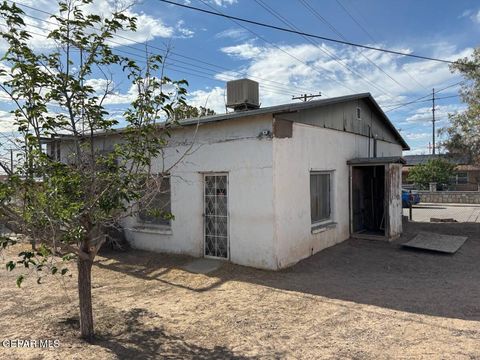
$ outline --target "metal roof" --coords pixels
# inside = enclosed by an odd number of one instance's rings
[[[184,126],[210,123],[220,121],[228,121],[242,118],[268,114],[278,114],[296,112],[313,108],[355,100],[364,99],[369,101],[381,116],[387,126],[392,132],[404,150],[410,150],[410,148],[403,138],[375,100],[370,93],[358,93],[360,94],[355,94],[331,98],[310,101],[298,103],[291,103],[245,111],[239,111],[231,113],[214,115],[205,117],[185,119],[180,121],[180,124]]]
[[[219,114],[195,118],[184,119],[179,121],[180,126],[186,126],[199,125],[223,121],[232,121],[248,117],[269,114],[275,115],[277,114],[297,112],[304,110],[350,101],[364,99],[370,102],[370,103],[381,116],[387,126],[394,135],[397,140],[402,146],[403,150],[410,150],[409,146],[374,99],[370,93],[361,93],[331,98],[297,103],[291,103],[267,107],[251,110],[232,112],[233,113]],[[122,133],[125,129],[114,129],[106,132],[98,132],[94,134],[97,136],[104,136]],[[67,138],[71,135],[62,135],[61,138]]]
[[[447,154],[425,154],[423,155],[408,155],[404,156],[407,166],[412,166],[427,163],[429,160],[441,158],[457,165],[462,164],[468,164],[469,162],[467,156],[459,156]]]
[[[386,164],[395,163],[405,164],[405,160],[402,157],[396,156],[392,157],[386,157],[364,158],[359,158],[348,160],[347,163],[349,165],[382,165]]]

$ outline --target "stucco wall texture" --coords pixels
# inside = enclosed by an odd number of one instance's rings
[[[144,225],[134,217],[127,218],[123,223],[127,238],[132,247],[152,251],[186,254],[201,258],[204,253],[204,174],[223,173],[228,175],[228,208],[229,260],[237,264],[275,270],[289,266],[310,255],[349,238],[349,170],[347,160],[367,157],[373,155],[373,141],[364,135],[302,123],[293,122],[292,137],[279,139],[272,136],[274,116],[270,113],[254,117],[245,117],[224,121],[180,128],[174,131],[162,158],[155,159],[153,172],[159,172],[177,162],[176,166],[171,170],[171,210],[175,218],[171,223],[171,227]],[[332,224],[312,232],[310,209],[310,172],[312,171],[327,170],[333,172],[332,193]],[[377,156],[401,156],[403,147],[396,142],[377,140]],[[108,150],[120,139],[114,136],[98,138],[98,148]],[[70,150],[68,144],[62,143],[62,159]],[[317,111],[311,116],[319,116]]]

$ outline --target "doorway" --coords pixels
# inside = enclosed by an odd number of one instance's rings
[[[229,225],[228,210],[228,175],[223,173],[218,173],[214,174],[204,174],[204,256],[209,257],[225,259],[229,259],[229,234],[228,229]]]
[[[352,236],[372,238],[381,237],[385,237],[386,233],[386,223],[387,217],[385,201],[385,165],[373,165],[371,166],[352,166],[351,171],[351,229]]]

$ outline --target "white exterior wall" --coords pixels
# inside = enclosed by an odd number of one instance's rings
[[[293,123],[293,137],[281,139],[274,138],[273,142],[275,235],[278,268],[282,268],[293,264],[319,251],[349,238],[349,168],[346,160],[368,156],[368,138],[364,136],[297,123]],[[332,197],[332,207],[333,221],[337,224],[322,228],[312,234],[311,225],[310,202],[310,173],[312,171],[333,170]],[[402,150],[400,145],[379,141],[377,145],[377,156],[401,156]]]
[[[134,218],[128,219],[125,223],[127,238],[134,248],[155,251],[187,254],[199,257],[203,256],[204,237],[203,198],[204,191],[203,174],[207,172],[217,172],[228,173],[229,240],[230,248],[230,261],[238,264],[260,268],[275,269],[276,265],[273,238],[273,185],[272,162],[272,140],[268,138],[259,139],[258,134],[263,130],[271,130],[271,116],[260,118],[250,118],[233,121],[202,125],[198,130],[191,153],[171,170],[171,211],[175,217],[169,230],[164,227],[144,227]],[[192,140],[195,127],[190,127],[175,131],[170,141],[172,145],[166,148],[165,167],[167,168],[183,154]],[[163,160],[157,159],[154,168],[161,169]]]
[[[279,269],[293,264],[310,255],[349,238],[349,177],[347,160],[368,156],[368,137],[294,122],[292,138],[258,138],[259,134],[264,130],[272,131],[272,115],[266,115],[200,125],[195,136],[195,126],[176,129],[162,159],[156,159],[154,172],[168,167],[179,159],[194,140],[190,153],[171,170],[171,210],[175,217],[170,228],[150,225],[146,228],[134,218],[127,218],[124,223],[127,238],[133,247],[151,251],[178,253],[202,257],[204,244],[203,215],[203,174],[213,172],[228,173],[229,241],[229,260],[237,264],[268,269]],[[310,215],[310,170],[333,170],[332,203],[334,226],[324,228],[312,234]],[[377,157],[401,156],[402,150],[400,145],[377,141]],[[111,149],[119,137],[110,135],[106,137],[99,137],[97,145],[99,149]],[[67,161],[67,155],[71,150],[67,143],[62,143],[62,161]],[[373,155],[373,140],[370,144],[370,155]]]

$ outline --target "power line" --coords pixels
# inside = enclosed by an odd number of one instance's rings
[[[353,15],[342,3],[340,0],[336,0],[337,3],[346,13],[354,22],[374,43],[378,43],[378,41],[371,34]],[[426,86],[425,86],[421,83],[405,69],[406,68],[401,67],[402,71],[406,73],[409,77],[409,78],[422,87],[426,90],[428,90]],[[388,55],[392,56],[392,53]]]
[[[259,80],[264,88],[269,87],[275,87],[284,91],[290,91],[292,87],[288,87],[283,83],[273,80],[250,75],[247,71],[236,71],[223,66],[188,56],[182,54],[174,51],[168,50],[171,55],[203,64],[220,69],[221,70],[227,71],[233,74],[237,74],[241,76],[247,76],[253,80]],[[131,43],[160,51],[165,54],[167,50],[163,48],[150,44],[141,43],[137,41],[119,34],[112,35],[116,38],[122,39]],[[10,2],[28,9],[52,16],[55,14],[18,2],[6,0]],[[110,43],[120,46],[143,52],[143,50],[138,49],[128,44],[125,44],[109,39]],[[56,23],[27,14],[23,14],[26,16],[36,20],[55,25]],[[175,58],[175,61],[201,68],[202,66],[192,64]],[[312,90],[297,88],[300,91],[312,92]],[[35,27],[32,23],[27,25]],[[37,27],[43,30],[48,30],[48,29]],[[97,28],[93,27],[94,29],[98,30]]]
[[[212,70],[197,65],[191,64],[194,68],[189,68],[184,66],[173,64],[169,64],[168,69],[172,69],[172,65],[177,67],[176,73],[177,72],[186,74],[215,81],[220,83],[224,83],[224,81],[218,79],[213,76],[218,75]],[[281,88],[277,86],[268,84],[260,83],[260,87],[264,89],[268,93],[272,93],[282,95],[287,95],[292,96],[293,92],[288,94],[287,91],[291,91],[291,88]],[[115,49],[115,52],[122,53],[126,54],[132,57],[136,58],[136,61],[143,61],[145,64],[146,62],[145,58],[140,57],[140,55],[121,49]],[[48,31],[48,29],[32,24],[26,24],[26,26],[36,28],[44,31]],[[185,69],[205,74],[210,75],[210,77],[205,76],[201,76],[195,73],[183,71],[183,73],[181,69]],[[48,38],[48,35],[32,31],[28,31],[32,34],[46,38]],[[56,24],[51,22],[25,14],[26,16],[31,17],[37,20],[47,22],[45,23]],[[210,71],[212,73],[206,73],[206,72],[195,69],[196,67],[202,68]],[[143,51],[131,46],[127,46],[127,48],[131,48],[137,51]],[[175,59],[175,61],[182,63],[188,64],[190,63]],[[110,39],[109,41],[116,44],[120,44]],[[232,80],[235,78],[228,75],[226,76]],[[6,26],[6,24],[0,24],[0,26]],[[78,49],[71,49],[76,51]]]
[[[208,65],[214,67],[228,71],[234,73],[241,74],[241,72],[233,71],[229,69],[216,64],[211,63],[187,56],[172,51],[168,51],[173,55]],[[163,52],[167,50],[152,45],[139,43],[139,42],[129,38],[121,35],[115,34],[115,37],[123,39],[133,43],[147,47],[147,48],[158,49]],[[191,75],[216,81],[221,82],[223,81],[217,79],[199,75],[194,73],[189,73],[185,71],[178,70],[174,70],[174,71]],[[49,15],[53,15],[53,14],[40,9],[35,8],[21,3],[16,3],[16,4],[32,10],[41,12]],[[110,39],[111,42],[118,45],[133,49],[136,51],[143,51],[136,48],[130,45],[116,42]],[[204,67],[183,61],[181,60],[175,59],[175,61],[190,65],[199,68],[210,70]],[[49,23],[55,24],[55,23],[26,14],[25,15],[36,19],[37,20]],[[449,87],[454,86],[459,84],[457,83],[449,86],[443,89],[436,91],[439,92]],[[406,103],[400,105],[405,106],[416,101]],[[46,37],[46,35],[35,33],[38,35]],[[43,30],[47,30],[47,29],[36,26]],[[32,24],[27,24],[30,26],[37,27]],[[273,80],[269,80],[263,79],[267,81],[274,82]],[[430,95],[427,95],[420,98],[422,99]],[[119,51],[125,52],[124,50],[116,49]],[[391,109],[387,111],[392,111],[396,109]],[[351,91],[355,91],[353,89],[349,88]],[[13,3],[13,1],[7,0],[8,1]],[[283,85],[281,82],[277,82],[278,83]],[[196,71],[195,68],[191,70]],[[266,88],[264,84],[262,87]],[[256,78],[261,80],[261,78]]]
[[[317,18],[329,26],[331,30],[337,34],[342,40],[348,41],[348,39],[332,24],[325,18],[310,4],[309,4],[307,0],[298,0],[305,8]],[[364,54],[363,50],[360,50],[360,55],[384,74],[396,84],[401,87],[408,91],[410,90],[405,86],[399,82],[377,64]]]
[[[229,19],[234,23],[239,26],[251,33],[265,42],[269,44],[290,57],[294,59],[298,62],[310,68],[316,72],[320,75],[326,77],[330,80],[336,82],[340,85],[355,93],[356,91],[347,85],[333,77],[327,75],[323,72],[318,70],[317,66],[311,65],[277,45],[266,39],[266,38],[235,20],[233,19]],[[214,10],[217,10],[209,4],[202,0],[198,0],[206,6]],[[323,71],[331,72],[330,70],[320,65],[318,65]],[[325,93],[324,91],[324,95],[327,96]]]
[[[423,96],[416,99],[399,105],[391,109],[384,111],[386,112],[390,112],[398,109],[402,107],[410,105],[415,103],[432,95],[430,94]],[[458,85],[462,83],[464,81],[463,80],[458,82],[447,86],[436,91],[435,93],[438,93],[447,89]],[[431,98],[430,98],[426,101],[431,101]]]
[[[217,79],[213,77],[208,73],[194,69],[169,63],[164,68],[183,74],[185,74],[197,77],[215,81],[223,84],[224,81]],[[146,63],[146,60],[138,55],[131,52],[120,49],[116,49],[114,53],[117,52],[123,53],[136,58],[136,61],[140,61]],[[280,95],[286,95],[293,96],[293,94],[286,94],[284,90],[276,91],[267,86],[260,84],[260,87],[264,89],[268,93],[272,93]],[[28,31],[32,34],[43,37],[48,38],[48,36],[44,34],[36,33],[38,32]],[[31,24],[26,25],[43,30],[47,29]],[[184,69],[195,71],[195,73],[183,70]],[[203,74],[210,75],[210,76],[199,75],[199,73]],[[0,26],[7,26],[4,24],[0,24]],[[79,52],[75,49],[71,49],[73,50]]]
[[[407,105],[415,103],[425,102],[429,102],[431,101],[431,97],[430,99],[420,100],[415,101],[411,101],[407,103],[401,103],[393,104],[383,105],[383,107],[391,107],[398,106]],[[447,99],[452,98],[456,98],[461,96],[457,94],[456,95],[452,95],[441,97],[436,97],[436,100]]]
[[[327,50],[320,46],[318,42],[311,39],[305,36],[301,36],[305,39],[326,54],[336,62],[353,74],[357,76],[363,80],[371,86],[382,92],[392,96],[385,88],[379,86],[363,76],[357,71],[353,69],[342,61],[339,57]],[[254,1],[268,12],[292,29],[299,30],[299,28],[294,25],[287,19],[271,7],[261,0],[256,0]]]
[[[408,53],[365,45],[326,37],[314,34],[289,29],[269,24],[225,14],[196,7],[167,0],[158,0],[158,1],[200,12],[216,16],[247,23],[284,32],[293,33],[319,39],[326,41],[343,44],[345,45],[373,50],[403,56],[432,61],[440,62],[448,64],[459,64],[458,62],[449,60]]]

